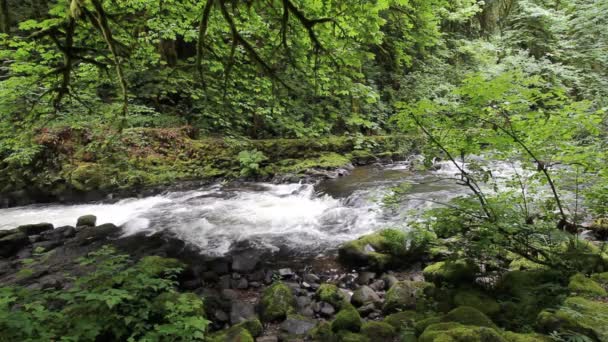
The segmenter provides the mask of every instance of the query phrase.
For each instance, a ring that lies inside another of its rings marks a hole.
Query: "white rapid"
[[[185,241],[198,246],[204,254],[221,255],[227,253],[235,243],[245,242],[269,249],[286,248],[308,253],[316,253],[328,248],[333,248],[343,242],[384,227],[394,227],[407,229],[407,222],[417,213],[433,205],[435,201],[445,202],[454,197],[466,193],[466,189],[448,178],[458,171],[447,163],[442,163],[442,167],[436,172],[412,172],[402,164],[356,168],[351,175],[323,182],[317,186],[306,184],[284,184],[252,183],[241,185],[217,185],[190,191],[169,192],[151,197],[126,199],[113,203],[104,203],[73,205],[53,204],[0,209],[0,229],[10,229],[22,224],[42,222],[50,222],[57,226],[74,225],[77,217],[87,214],[97,215],[98,223],[112,223],[123,226],[124,235],[169,231]],[[411,184],[408,193],[411,199],[399,203],[398,208],[388,208],[382,205],[382,199],[391,192],[391,188],[404,182]]]

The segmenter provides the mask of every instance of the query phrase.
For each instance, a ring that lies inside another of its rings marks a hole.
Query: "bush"
[[[255,149],[250,151],[249,150],[241,151],[238,155],[238,159],[240,163],[241,167],[241,172],[240,172],[242,176],[251,176],[258,175],[260,171],[260,163],[266,160],[267,158],[263,153]]]
[[[21,288],[9,287],[0,288],[0,340],[5,341],[36,340],[73,340],[84,341],[107,340],[149,340],[198,341],[203,340],[208,322],[204,317],[203,302],[198,296],[190,293],[180,293],[175,290],[176,277],[182,270],[181,266],[176,260],[155,258],[159,263],[150,263],[151,259],[146,259],[132,266],[128,257],[124,255],[117,255],[113,249],[105,247],[80,260],[83,267],[94,267],[93,271],[75,280],[73,286],[69,290],[53,291],[33,291]]]

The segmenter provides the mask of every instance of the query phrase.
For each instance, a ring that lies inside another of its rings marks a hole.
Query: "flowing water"
[[[438,171],[410,172],[409,162],[395,164],[358,167],[349,175],[317,184],[272,184],[268,183],[220,184],[189,191],[170,192],[150,197],[124,199],[114,203],[103,203],[72,205],[55,204],[35,205],[0,210],[0,229],[10,229],[22,224],[41,222],[50,222],[56,226],[74,225],[77,217],[87,214],[97,215],[98,223],[112,223],[122,226],[125,235],[143,232],[148,233],[167,231],[200,248],[203,253],[210,255],[221,255],[226,253],[237,243],[244,242],[268,249],[286,248],[304,253],[317,253],[334,248],[343,242],[385,227],[407,229],[409,222],[425,209],[460,195],[467,193],[467,189],[457,184],[453,178],[458,170],[450,163],[440,163]],[[402,183],[408,183],[407,198],[398,202],[396,207],[383,206],[383,198],[391,193],[391,189]],[[512,171],[508,164],[499,168],[506,176]]]

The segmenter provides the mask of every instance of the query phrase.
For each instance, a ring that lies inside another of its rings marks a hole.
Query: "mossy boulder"
[[[288,314],[295,311],[296,301],[291,289],[288,286],[281,282],[277,282],[264,291],[260,302],[261,316],[263,320],[267,322],[284,320]]]
[[[361,333],[373,341],[389,341],[393,339],[396,334],[396,329],[392,325],[382,322],[376,322],[372,321],[364,323],[361,327]]]
[[[478,290],[470,289],[462,289],[456,291],[453,298],[453,301],[456,306],[467,306],[472,307],[482,312],[487,315],[494,315],[500,311],[500,306],[496,300],[482,292]]]
[[[309,339],[314,341],[325,342],[338,342],[338,336],[333,332],[332,328],[332,324],[329,322],[322,322],[311,330],[308,335]]]
[[[235,325],[233,327],[246,329],[253,337],[257,337],[262,335],[263,331],[263,326],[259,319],[251,319],[246,321],[245,321]]]
[[[431,281],[437,284],[447,283],[451,284],[468,283],[472,282],[479,271],[479,267],[472,262],[467,260],[448,260],[446,261],[441,261],[430,265],[424,268],[423,273],[424,276],[427,281]]]
[[[568,297],[558,310],[546,310],[540,313],[537,320],[537,323],[540,330],[546,333],[550,333],[554,331],[573,331],[582,334],[600,341],[608,341],[608,304],[603,302],[595,301],[581,297]]]
[[[332,324],[332,331],[336,332],[344,330],[355,332],[359,332],[361,328],[362,322],[361,318],[358,312],[355,308],[351,306],[347,306],[338,312]]]
[[[29,236],[30,235],[38,235],[44,232],[52,230],[54,227],[52,224],[48,223],[39,223],[37,224],[32,224],[22,225],[18,227],[17,226],[17,231],[19,231]]]
[[[392,286],[386,293],[385,300],[383,307],[383,311],[386,313],[390,313],[403,310],[415,309],[422,306],[426,303],[426,298],[425,291],[428,291],[434,287],[434,285],[430,283],[417,281],[399,281]]]
[[[414,325],[414,329],[417,335],[421,334],[425,331],[428,326],[442,322],[442,317],[440,316],[433,316],[417,321]]]
[[[341,342],[366,342],[377,341],[375,340],[371,340],[366,336],[362,334],[352,332],[348,331],[341,331],[338,335],[338,340]]]
[[[445,322],[455,322],[467,325],[479,326],[480,327],[496,328],[496,326],[491,319],[487,317],[484,313],[472,307],[466,306],[461,306],[452,310],[445,315],[442,320]]]
[[[95,227],[97,221],[97,217],[94,215],[85,215],[78,217],[76,225],[76,227]]]
[[[584,274],[599,273],[608,271],[608,254],[602,250],[592,242],[583,240],[574,240],[564,244],[561,248],[562,249],[561,256],[562,260],[566,260],[571,267]]]
[[[608,294],[606,290],[597,282],[591,279],[580,273],[577,273],[571,277],[568,285],[568,289],[575,294],[585,296],[607,296]]]
[[[507,342],[498,332],[491,328],[475,326],[469,326],[453,322],[447,323],[439,323],[428,326],[420,336],[417,342],[501,342]]]
[[[332,284],[321,284],[315,294],[315,295],[318,300],[326,302],[330,304],[335,308],[339,310],[348,304],[348,300],[345,294],[336,286]]]
[[[526,334],[518,333],[508,331],[501,334],[507,342],[550,342],[554,340],[547,336],[539,335],[541,334],[530,333]]]
[[[384,322],[394,327],[397,331],[401,330],[405,328],[409,328],[413,327],[415,322],[420,320],[424,318],[424,315],[411,310],[407,310],[388,315],[384,318],[383,322]]]
[[[605,272],[601,273],[592,274],[590,278],[599,283],[603,286],[605,287],[608,286],[608,272]]]
[[[423,254],[424,246],[414,246],[409,240],[406,233],[398,230],[390,229],[382,231],[360,237],[359,239],[348,242],[339,247],[339,258],[340,262],[348,266],[357,267],[369,267],[376,270],[384,270],[392,266],[395,266],[404,261]]]
[[[255,342],[254,338],[248,330],[241,327],[235,327],[237,326],[212,334],[208,338],[208,342]]]

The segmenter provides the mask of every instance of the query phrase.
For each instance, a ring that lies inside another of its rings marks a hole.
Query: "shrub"
[[[240,172],[242,176],[253,176],[259,174],[260,170],[260,163],[266,160],[267,158],[261,151],[255,150],[249,150],[241,151],[238,155],[238,159],[240,163],[241,167],[241,172]]]

